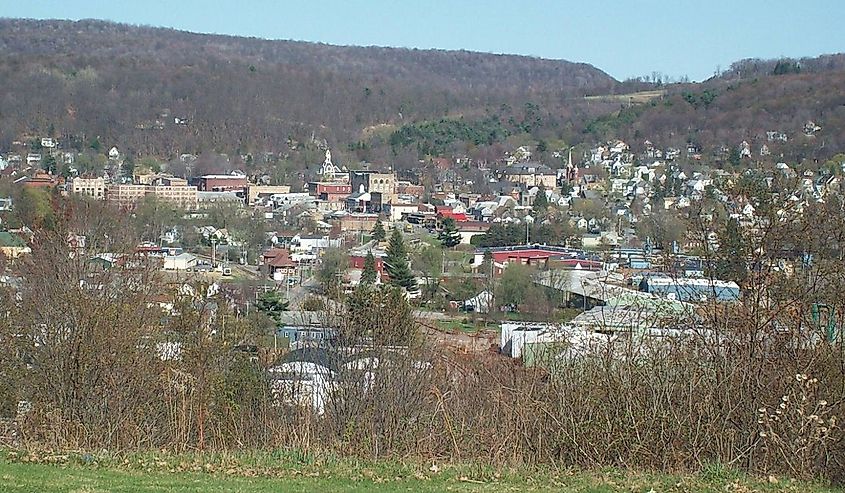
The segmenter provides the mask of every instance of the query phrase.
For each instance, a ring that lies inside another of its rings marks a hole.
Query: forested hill
[[[514,56],[455,51],[333,46],[322,44],[198,34],[160,28],[140,27],[100,21],[47,21],[4,19],[0,21],[0,146],[25,133],[43,134],[50,128],[63,138],[100,136],[104,141],[120,143],[145,153],[196,152],[200,150],[273,149],[289,137],[312,134],[342,143],[357,139],[362,128],[460,114],[476,114],[488,105],[521,107],[528,101],[553,108],[562,106],[566,98],[613,93],[622,86],[607,74],[587,64]],[[175,118],[186,119],[188,124],[169,129]]]

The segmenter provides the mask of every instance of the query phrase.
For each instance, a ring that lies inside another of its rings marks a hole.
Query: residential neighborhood
[[[311,5],[239,3],[115,5],[80,2],[11,2],[0,18],[0,386],[0,491],[678,491],[837,491],[845,481],[845,226],[845,54],[835,52],[843,11],[832,3],[791,7],[737,3],[657,9],[636,5],[368,3]]]

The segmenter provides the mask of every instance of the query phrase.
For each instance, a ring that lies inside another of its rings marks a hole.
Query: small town
[[[845,295],[845,111],[845,55],[741,60],[697,82],[660,73],[618,80],[590,65],[533,57],[444,50],[364,47],[210,34],[106,21],[1,18],[0,90],[0,306],[0,474],[11,491],[473,491],[838,491],[845,479],[845,434],[837,422],[845,408]]]

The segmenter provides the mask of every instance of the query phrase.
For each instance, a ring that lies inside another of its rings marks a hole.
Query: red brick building
[[[374,253],[376,269],[380,279],[384,282],[386,282],[388,278],[384,268],[384,260],[379,251]],[[353,269],[363,270],[366,259],[366,254],[351,254],[349,258],[350,264],[350,268]]]
[[[273,280],[280,281],[296,277],[296,263],[292,261],[288,250],[279,248],[271,248],[262,254],[262,263],[266,266],[268,276]]]
[[[323,182],[310,182],[308,186],[309,194],[321,200],[325,200],[331,202],[343,202],[352,192],[352,186],[347,183]]]
[[[248,186],[248,181],[246,175],[203,175],[197,179],[197,187],[199,191],[239,191],[244,192]]]

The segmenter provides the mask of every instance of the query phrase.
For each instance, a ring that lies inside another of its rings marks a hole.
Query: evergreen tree
[[[456,225],[456,221],[452,218],[446,218],[443,222],[441,231],[439,234],[439,240],[444,247],[451,248],[461,243],[461,237]]]
[[[389,281],[391,285],[404,288],[408,291],[415,291],[417,287],[417,283],[410,268],[408,254],[403,241],[402,235],[398,229],[394,229],[392,234],[386,251],[387,255],[384,264],[390,279]]]
[[[537,214],[545,212],[548,208],[549,204],[548,199],[546,193],[545,187],[541,184],[539,188],[533,204],[533,209]]]
[[[267,291],[257,299],[256,305],[258,309],[269,317],[277,324],[281,323],[282,312],[287,311],[289,302],[282,298],[281,294],[277,291]]]
[[[386,233],[384,229],[383,225],[380,219],[378,219],[375,224],[371,233],[374,240],[378,242],[384,241],[386,237]]]
[[[376,281],[377,277],[376,261],[371,251],[367,255],[365,259],[363,270],[361,275],[360,284],[363,285],[374,285]]]
[[[736,219],[730,218],[724,229],[719,236],[719,248],[715,268],[715,274],[718,279],[733,281],[741,285],[747,278],[747,260],[746,244],[738,223]]]
[[[482,263],[479,268],[479,272],[490,280],[492,279],[493,259],[492,251],[489,249],[485,249]]]
[[[130,153],[126,157],[121,165],[121,171],[124,177],[131,178],[134,176],[135,168],[135,163]]]
[[[48,154],[43,161],[42,166],[45,171],[50,174],[55,174],[57,171],[57,162],[55,158],[52,154]]]
[[[735,168],[740,167],[741,163],[741,154],[738,148],[732,147],[730,150],[728,158],[729,163]]]

